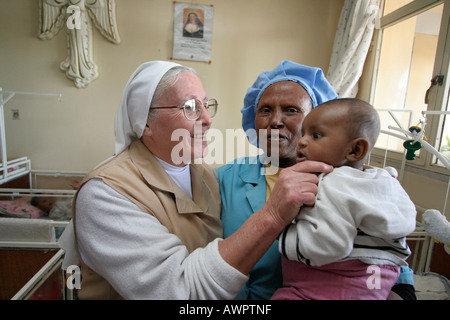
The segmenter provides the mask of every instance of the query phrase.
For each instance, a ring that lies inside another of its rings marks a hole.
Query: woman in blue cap
[[[256,146],[265,145],[257,139],[258,133],[265,132],[261,139],[266,139],[265,154],[261,156],[248,158],[241,158],[217,169],[222,200],[222,220],[224,228],[224,237],[231,235],[255,212],[259,210],[264,205],[279,174],[271,175],[265,173],[267,159],[271,158],[279,161],[278,167],[283,168],[296,164],[296,148],[301,135],[301,125],[304,118],[314,107],[323,102],[337,98],[337,94],[326,79],[321,69],[302,65],[284,60],[274,70],[261,73],[256,80],[253,86],[249,88],[244,99],[244,106],[241,111],[243,116],[242,120],[243,128],[246,132],[250,143]],[[250,273],[249,280],[236,297],[236,299],[269,299],[275,290],[282,286],[280,256],[278,252],[277,240],[271,247]],[[274,153],[278,152],[279,159],[272,152],[272,144],[274,144]],[[274,133],[273,129],[278,129],[278,138]]]
[[[308,113],[319,104],[338,98],[337,94],[325,77],[321,69],[302,65],[284,59],[274,70],[261,73],[247,92],[242,110],[242,124],[251,144],[263,148],[264,154],[260,156],[239,158],[217,169],[222,202],[222,210],[221,214],[224,230],[224,238],[234,233],[250,216],[264,205],[278,177],[280,170],[267,170],[272,165],[283,169],[296,163],[296,148],[301,136],[301,128],[303,120]],[[281,260],[278,248],[278,241],[275,241],[267,252],[251,271],[248,280],[235,299],[269,299],[275,291],[282,285],[281,266]]]

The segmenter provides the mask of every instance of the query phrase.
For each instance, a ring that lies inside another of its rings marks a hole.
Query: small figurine
[[[409,160],[415,160],[416,155],[415,152],[416,151],[420,149],[421,149],[422,146],[420,142],[412,140],[408,140],[404,142],[403,145],[407,150],[406,159]]]

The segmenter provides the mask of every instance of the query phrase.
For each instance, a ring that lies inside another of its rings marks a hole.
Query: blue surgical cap
[[[255,119],[257,106],[260,99],[266,88],[275,83],[281,81],[293,81],[299,83],[307,92],[311,98],[312,102],[313,108],[320,104],[338,97],[334,89],[328,81],[320,68],[305,66],[284,59],[274,70],[261,73],[252,86],[247,91],[244,101],[244,106],[241,110],[242,116],[242,126],[249,136],[249,140],[252,144],[257,145],[255,141],[256,137],[250,137],[248,129],[255,129]]]

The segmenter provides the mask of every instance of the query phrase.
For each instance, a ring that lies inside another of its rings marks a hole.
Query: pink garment
[[[30,215],[30,218],[38,218],[45,215],[43,211],[36,207],[32,205],[31,204],[31,198],[23,197],[15,200],[9,201],[0,201],[0,207],[8,211],[14,212],[18,214]]]
[[[359,260],[351,260],[333,263],[318,267],[314,267],[308,266],[302,262],[292,261],[282,257],[283,282],[283,288],[278,289],[271,298],[273,300],[386,300],[400,273],[400,267],[388,265],[371,265],[364,263]],[[369,289],[378,283],[380,288]],[[380,282],[375,282],[376,278]]]

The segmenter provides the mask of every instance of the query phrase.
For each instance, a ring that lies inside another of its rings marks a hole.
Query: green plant
[[[446,136],[447,143],[446,145],[442,145],[441,148],[440,152],[449,151],[450,151],[450,140],[449,136]]]

